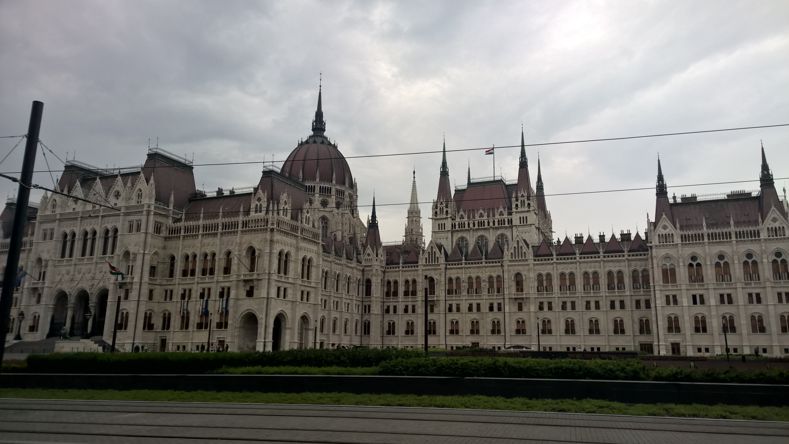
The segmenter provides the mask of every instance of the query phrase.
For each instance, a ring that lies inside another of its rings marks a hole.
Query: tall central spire
[[[769,167],[764,150],[763,143],[761,145],[761,163],[760,182],[760,186],[770,186],[774,184],[773,175]]]
[[[525,150],[525,140],[523,128],[522,126],[521,137],[521,147],[519,163],[519,167],[522,168],[528,168],[528,161]]]
[[[519,164],[518,180],[517,185],[519,194],[521,193],[525,194],[527,198],[531,198],[532,191],[530,181],[530,176],[528,168],[528,161],[525,150],[525,138],[522,126],[521,137],[521,148]]]
[[[313,135],[319,136],[323,136],[325,132],[326,128],[326,123],[323,117],[322,104],[322,73],[319,80],[319,93],[318,97],[317,106],[314,119],[312,123],[312,127]]]
[[[419,206],[415,176],[415,170],[412,172],[413,176],[410,202],[407,214],[407,220],[404,237],[404,243],[410,245],[417,246],[421,248],[424,246],[424,239],[421,221],[421,214]]]

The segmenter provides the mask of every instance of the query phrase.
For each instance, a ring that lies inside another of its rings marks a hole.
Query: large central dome
[[[331,183],[349,188],[353,188],[353,178],[347,162],[336,146],[325,135],[325,123],[322,110],[321,89],[319,89],[318,103],[314,121],[312,123],[312,135],[298,145],[290,154],[282,166],[281,173],[286,176],[304,182],[316,182]]]

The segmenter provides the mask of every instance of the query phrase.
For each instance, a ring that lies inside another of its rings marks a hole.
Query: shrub
[[[417,352],[394,349],[373,349],[358,348],[343,350],[321,350],[317,349],[256,353],[58,353],[43,355],[30,355],[27,360],[27,372],[62,373],[130,373],[141,374],[206,373],[216,371],[223,367],[279,366],[344,367],[374,367],[387,360],[419,356]]]

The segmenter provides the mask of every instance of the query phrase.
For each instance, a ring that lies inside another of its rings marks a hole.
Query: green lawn
[[[133,390],[126,391],[104,390],[9,389],[0,389],[0,397],[13,398],[157,401],[309,404],[392,406],[493,409],[502,410],[589,413],[659,416],[789,421],[789,407],[774,407],[719,405],[712,406],[695,404],[629,404],[598,400],[543,400],[523,398],[510,398],[479,396],[376,395],[340,393],[278,393]]]

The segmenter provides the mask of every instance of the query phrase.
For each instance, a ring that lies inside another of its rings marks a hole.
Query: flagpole
[[[493,164],[493,178],[495,181],[495,145],[492,146]]]

